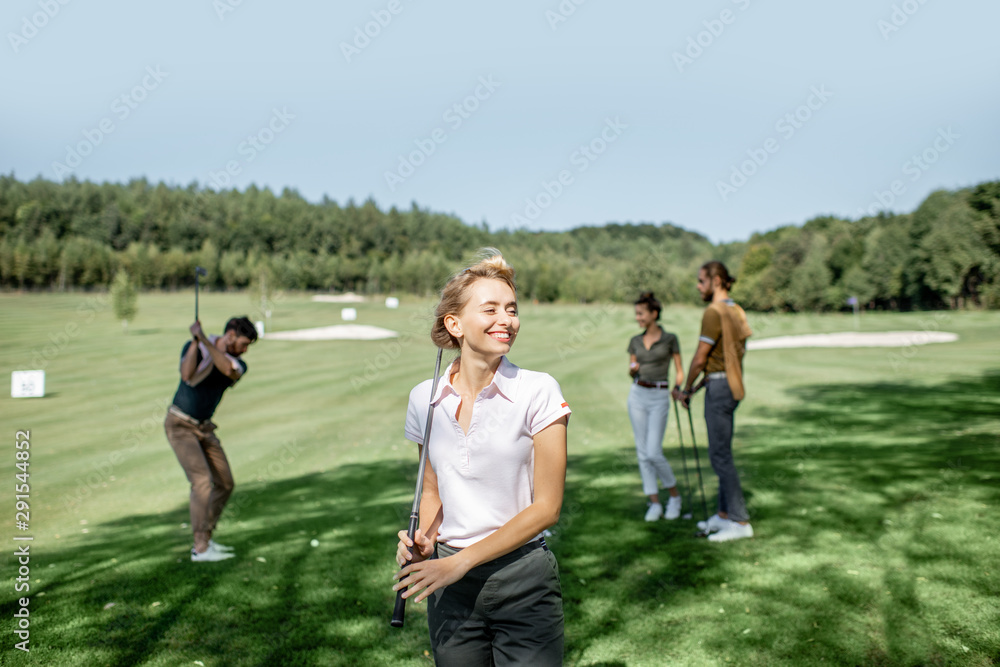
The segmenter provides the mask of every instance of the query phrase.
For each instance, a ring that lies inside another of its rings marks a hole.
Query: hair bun
[[[651,299],[649,300],[655,299],[654,294],[652,291],[645,291],[640,294],[639,298],[642,299]]]

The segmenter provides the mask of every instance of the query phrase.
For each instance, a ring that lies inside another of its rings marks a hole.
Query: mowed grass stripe
[[[990,664],[1000,652],[995,562],[1000,459],[1000,380],[994,342],[1000,315],[993,313],[863,314],[864,331],[920,330],[935,323],[962,336],[958,343],[908,349],[757,351],[747,357],[748,398],[736,413],[736,458],[743,472],[758,538],[723,546],[691,539],[691,521],[647,523],[627,413],[626,343],[636,332],[630,306],[525,305],[513,362],[555,375],[574,411],[570,424],[570,463],[563,514],[550,541],[559,558],[567,617],[567,665]],[[427,665],[424,607],[411,604],[403,632],[388,629],[394,533],[405,526],[416,472],[416,448],[401,437],[407,392],[431,373],[435,353],[427,338],[431,302],[408,299],[394,312],[377,301],[358,305],[359,321],[404,332],[397,352],[390,341],[297,343],[262,340],[246,355],[251,374],[222,401],[217,418],[238,486],[220,527],[220,540],[236,545],[240,558],[199,570],[188,561],[186,482],[165,439],[156,402],[170,399],[178,381],[177,359],[193,310],[192,292],[140,295],[140,314],[126,337],[106,308],[88,323],[78,309],[91,295],[2,295],[0,367],[12,371],[70,321],[81,330],[47,365],[55,395],[42,400],[0,399],[4,422],[32,427],[33,533],[32,610],[34,656],[12,655],[10,664],[288,664]],[[339,323],[340,308],[292,292],[273,304],[271,331]],[[751,315],[761,336],[852,330],[850,315]],[[136,427],[140,444],[88,496],[72,507],[62,501]],[[254,311],[248,295],[207,292],[201,296],[206,329],[218,333],[227,316]],[[702,310],[669,307],[662,324],[679,335],[686,365],[693,351]],[[707,493],[713,494],[699,395],[693,407]],[[673,414],[665,442],[674,471],[681,473]],[[369,384],[351,384],[370,364],[382,365]],[[15,610],[12,579],[0,613]]]

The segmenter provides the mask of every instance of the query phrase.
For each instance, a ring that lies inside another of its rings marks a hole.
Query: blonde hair
[[[444,349],[461,349],[460,341],[450,334],[444,324],[445,317],[450,314],[455,315],[460,313],[470,298],[469,290],[476,281],[482,279],[493,279],[502,281],[516,293],[514,269],[505,260],[499,250],[492,248],[483,248],[479,253],[479,261],[452,276],[441,292],[441,298],[435,310],[435,319],[430,332],[432,342],[438,347]]]

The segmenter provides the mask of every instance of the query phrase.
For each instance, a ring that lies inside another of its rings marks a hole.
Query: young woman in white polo
[[[427,601],[430,636],[437,665],[562,665],[563,611],[556,559],[545,544],[542,532],[557,522],[563,498],[566,464],[566,432],[570,410],[556,381],[548,374],[520,369],[505,358],[520,331],[513,271],[496,250],[487,249],[490,256],[453,277],[443,290],[431,336],[438,347],[460,351],[443,376],[433,399],[434,413],[415,546],[400,530],[396,561],[401,567],[393,590],[409,587],[404,596]],[[428,379],[411,390],[405,428],[405,437],[421,446],[432,382]]]

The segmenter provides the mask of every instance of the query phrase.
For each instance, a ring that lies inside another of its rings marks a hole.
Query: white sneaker
[[[753,537],[753,531],[752,527],[749,523],[744,525],[734,521],[729,521],[729,525],[708,536],[708,541],[721,542]]]
[[[226,553],[236,551],[233,547],[225,545],[220,544],[210,539],[209,542],[209,547],[222,552]]]
[[[723,519],[717,514],[710,516],[707,521],[701,521],[697,522],[698,529],[704,533],[711,533],[719,531],[729,523],[729,519]]]
[[[663,515],[663,507],[661,503],[650,503],[649,507],[645,515],[645,521],[652,522],[659,520]]]
[[[191,551],[191,558],[192,562],[206,562],[219,561],[235,557],[234,553],[220,551],[218,550],[210,544],[206,551],[199,553],[192,548]]]
[[[675,520],[680,516],[681,506],[681,496],[670,496],[666,508],[664,518],[668,520]]]

